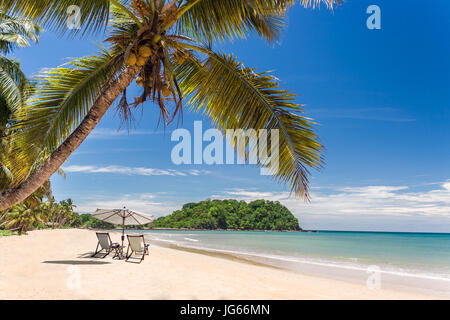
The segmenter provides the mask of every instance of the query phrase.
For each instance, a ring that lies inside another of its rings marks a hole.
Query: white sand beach
[[[435,297],[384,289],[370,290],[365,286],[347,282],[303,275],[285,270],[228,259],[218,256],[212,256],[151,245],[150,253],[141,264],[128,263],[122,260],[113,260],[111,255],[103,259],[90,257],[96,245],[95,231],[73,229],[33,231],[24,236],[0,237],[0,299],[431,299]],[[118,242],[121,234],[111,233],[112,240]]]

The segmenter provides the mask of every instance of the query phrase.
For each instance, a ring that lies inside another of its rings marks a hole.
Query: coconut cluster
[[[146,63],[148,58],[152,55],[152,50],[150,46],[145,45],[138,48],[131,53],[125,63],[129,66],[135,66],[144,67]],[[161,88],[162,93],[166,98],[172,95],[172,92],[170,88],[166,83]],[[140,86],[144,86],[144,80],[142,76],[139,76],[136,80],[136,84]],[[161,37],[156,35],[153,42],[158,42]],[[154,79],[150,79],[149,83],[152,83]]]
[[[178,64],[184,59],[183,54],[172,51],[166,44],[169,40],[166,34],[166,30],[160,27],[177,19],[179,1],[171,1],[165,5],[165,1],[155,0],[151,9],[149,0],[130,0],[135,15],[139,17],[142,23],[139,29],[127,36],[119,35],[107,39],[123,49],[123,57],[127,66],[139,70],[135,83],[143,89],[138,96],[134,98],[133,108],[144,104],[148,100],[152,100],[161,110],[161,119],[165,124],[171,122],[182,109],[182,94],[173,71],[173,63]],[[132,107],[128,103],[125,89],[118,105],[126,120]],[[174,106],[173,116],[168,108]]]
[[[151,56],[151,48],[148,46],[141,46],[143,47],[139,47],[137,51],[131,53],[128,58],[126,62],[127,66],[134,66],[136,65],[141,67],[145,65],[147,58]]]

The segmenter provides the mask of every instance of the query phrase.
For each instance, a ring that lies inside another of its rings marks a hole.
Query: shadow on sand
[[[88,261],[70,260],[58,260],[54,261],[43,261],[42,263],[49,264],[53,264],[72,265],[99,265],[110,264],[110,262],[98,261]]]
[[[98,253],[95,257],[93,256],[94,252],[89,252],[81,254],[76,258],[93,259],[102,259],[108,256],[109,254],[102,253]]]

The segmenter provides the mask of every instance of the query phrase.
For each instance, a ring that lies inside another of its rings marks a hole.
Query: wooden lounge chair
[[[100,253],[104,250],[105,251],[103,256],[101,257],[104,258],[107,256],[113,251],[115,252],[113,259],[121,256],[121,248],[119,244],[117,243],[113,243],[110,237],[109,233],[103,233],[97,232],[96,234],[98,239],[98,243],[95,252],[92,256],[93,257]],[[101,248],[99,251],[99,247]]]
[[[141,263],[144,259],[145,255],[149,255],[149,244],[145,243],[145,239],[143,235],[127,235],[128,241],[128,246],[126,255],[126,259],[127,263],[128,261],[134,253],[138,255],[138,259],[140,259],[138,263]],[[130,249],[132,251],[129,253]]]

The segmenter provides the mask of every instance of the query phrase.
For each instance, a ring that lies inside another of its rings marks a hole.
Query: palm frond
[[[276,79],[268,73],[256,73],[254,69],[247,68],[230,55],[215,53],[206,48],[197,48],[208,56],[201,64],[198,60],[188,59],[176,70],[183,94],[190,97],[188,103],[191,108],[211,118],[215,126],[224,132],[228,129],[268,129],[278,129],[280,133],[279,150],[279,169],[275,172],[270,172],[278,181],[289,184],[292,192],[299,196],[309,199],[308,180],[310,168],[320,168],[322,164],[321,152],[322,148],[314,131],[312,120],[301,115],[302,107],[294,102],[295,95],[282,89]],[[267,163],[258,162],[259,167],[267,167]],[[245,157],[244,150],[237,150]]]
[[[255,32],[269,41],[277,41],[285,25],[285,16],[289,7],[295,4],[296,0],[229,0],[225,1],[209,0],[188,0],[183,2],[179,10],[178,16],[179,20],[176,27],[178,33],[182,33],[198,40],[212,42],[210,41],[238,38],[244,38],[247,32]],[[304,7],[315,6],[323,2],[329,7],[333,7],[333,4],[339,3],[339,0],[301,0],[300,2]]]
[[[211,41],[238,38],[244,38],[246,33],[253,31],[271,41],[277,39],[284,27],[284,17],[286,10],[294,1],[292,0],[272,0],[268,1],[258,0],[252,0],[248,1],[240,0],[219,1],[213,0],[189,0],[184,2],[179,11],[177,25],[176,23],[177,32],[181,33],[200,41]]]
[[[12,15],[18,15],[63,33],[73,30],[75,32],[94,32],[105,28],[108,20],[111,0],[2,0],[0,3],[0,11]],[[77,6],[80,10],[80,29],[69,29],[70,19],[76,11],[69,10]]]
[[[336,5],[340,5],[344,0],[299,0],[299,3],[305,7],[311,7],[316,8],[314,7],[320,6],[321,2],[325,4],[327,8],[331,8],[331,9]]]
[[[125,3],[121,3],[123,2],[119,0],[111,0],[111,12],[116,18],[127,19],[131,20],[140,28],[143,26],[142,21],[134,14],[130,10],[127,5],[127,1],[122,1]]]
[[[11,17],[5,14],[0,13],[0,51],[7,54],[17,47],[25,47],[30,45],[30,41],[37,43],[38,41],[38,37],[42,30],[38,25],[28,20],[20,18]]]
[[[28,85],[28,81],[23,73],[20,68],[20,65],[16,62],[7,58],[0,56],[0,94],[4,100],[8,109],[12,112],[19,109],[23,104],[25,100],[26,89]]]
[[[99,54],[82,58],[75,59],[66,65],[48,71],[37,78],[36,93],[29,101],[26,106],[16,113],[14,120],[17,123],[12,126],[15,141],[21,141],[27,145],[27,149],[23,150],[20,145],[15,150],[16,157],[29,161],[29,157],[36,157],[37,161],[55,150],[70,134],[84,118],[86,114],[108,84],[123,67],[123,57],[103,48]],[[40,154],[39,156],[30,151],[33,145]]]
[[[122,23],[130,24],[131,23],[136,23],[136,19],[139,19],[124,6],[126,5],[117,5],[117,3],[112,3],[110,9],[110,18],[109,23],[114,26],[114,25]]]
[[[136,22],[137,17],[132,18],[128,12],[123,10],[123,8],[119,6],[113,4],[111,7],[111,17],[109,21],[109,25],[110,27],[108,37],[104,40],[113,44],[113,48],[118,51],[128,51],[130,44],[137,42],[136,41],[137,35],[140,28]]]
[[[8,187],[13,180],[14,179],[13,175],[9,169],[6,164],[5,164],[0,161],[0,190],[2,190],[4,188]]]
[[[60,167],[57,171],[58,175],[62,177],[64,179],[66,179],[66,175],[65,171],[61,168]]]

